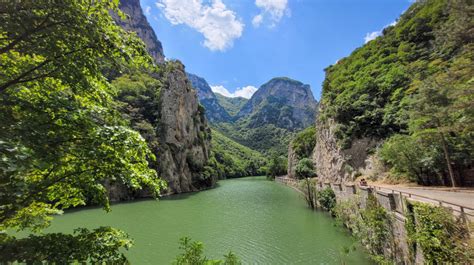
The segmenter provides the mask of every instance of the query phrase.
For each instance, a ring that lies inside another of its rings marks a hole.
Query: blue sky
[[[382,29],[396,20],[411,4],[411,0],[141,0],[141,4],[149,21],[163,45],[165,56],[172,59],[180,59],[186,66],[186,70],[205,78],[213,89],[229,96],[239,95],[249,97],[255,89],[275,76],[286,76],[310,84],[315,97],[319,100],[324,76],[324,69],[341,58],[349,55],[354,49],[363,45],[365,41],[379,35]]]

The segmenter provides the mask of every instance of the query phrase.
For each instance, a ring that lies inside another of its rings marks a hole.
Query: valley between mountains
[[[0,264],[173,264],[188,265],[233,264],[470,264],[474,258],[474,208],[463,200],[474,201],[474,6],[471,0],[410,0],[410,6],[392,23],[366,36],[365,43],[325,68],[320,94],[314,95],[311,86],[289,76],[274,76],[261,83],[249,98],[226,96],[213,91],[205,76],[195,75],[179,59],[170,59],[148,19],[167,19],[172,26],[184,24],[205,37],[202,46],[214,51],[238,45],[244,23],[229,7],[242,6],[221,1],[155,1],[153,6],[164,13],[158,18],[152,14],[150,3],[143,0],[77,1],[3,1],[0,5]],[[257,1],[247,26],[256,30],[267,21],[270,34],[277,21],[292,18],[287,6],[288,1]],[[225,20],[234,32],[219,32],[213,26]],[[217,35],[231,43],[209,43]],[[292,58],[294,50],[284,51]]]

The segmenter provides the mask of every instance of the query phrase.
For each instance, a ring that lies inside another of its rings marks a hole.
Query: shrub
[[[241,263],[237,256],[233,252],[229,252],[228,254],[224,255],[224,260],[209,260],[204,254],[204,246],[202,242],[197,241],[193,241],[188,237],[184,237],[180,239],[180,249],[184,252],[177,256],[173,264],[180,265],[213,265],[211,264],[236,265],[241,264]]]
[[[304,158],[300,160],[296,166],[295,173],[296,171],[296,176],[300,179],[307,178],[311,178],[316,176],[316,174],[312,160],[307,158]]]
[[[334,208],[336,204],[336,199],[334,191],[330,188],[326,188],[323,190],[318,192],[317,195],[317,199],[321,207],[326,210],[331,212],[332,213]]]
[[[415,253],[418,245],[422,250],[426,264],[468,264],[474,257],[473,249],[464,243],[469,235],[466,226],[463,224],[461,219],[455,219],[452,214],[445,208],[429,205],[425,203],[410,202],[408,203],[411,214],[407,216],[406,226],[408,241],[411,246],[412,258]]]

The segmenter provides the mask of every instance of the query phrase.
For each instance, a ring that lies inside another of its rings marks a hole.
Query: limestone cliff
[[[140,0],[120,0],[119,8],[128,16],[125,20],[118,18],[118,16],[114,16],[115,20],[120,26],[126,30],[131,30],[137,33],[138,37],[143,40],[145,44],[150,55],[154,58],[156,62],[160,64],[164,62],[164,55],[162,45],[158,39],[153,29],[152,29],[145,16],[140,5]]]
[[[208,126],[204,111],[199,104],[197,94],[187,77],[184,67],[180,62],[165,62],[162,46],[148,22],[141,9],[139,0],[120,0],[120,9],[129,17],[124,21],[116,18],[117,23],[127,30],[134,31],[144,41],[150,54],[163,69],[160,74],[152,74],[153,78],[160,82],[158,102],[151,102],[152,106],[157,106],[158,111],[156,121],[149,121],[151,127],[155,132],[154,137],[158,147],[150,146],[157,158],[157,163],[150,164],[158,171],[160,177],[168,182],[167,194],[194,191],[211,187],[216,183],[214,178],[203,178],[201,172],[207,163],[210,151],[210,130]],[[132,192],[119,185],[110,185],[109,190],[112,201],[146,196],[147,192]],[[151,112],[142,106],[132,106],[134,110],[138,109],[144,112]],[[141,113],[148,117],[151,113]]]
[[[316,166],[316,172],[319,178],[324,181],[327,180],[333,182],[349,182],[354,180],[361,173],[369,170],[368,165],[369,151],[377,145],[377,141],[367,138],[355,139],[352,143],[351,147],[347,149],[343,149],[338,146],[335,131],[336,125],[333,121],[323,122],[320,120],[317,124],[316,145],[312,156]]]
[[[172,63],[167,63],[167,69],[163,79],[164,85],[161,91],[160,100],[161,109],[160,114],[160,126],[157,128],[160,139],[159,170],[160,175],[168,182],[169,188],[168,193],[177,193],[193,191],[213,186],[215,183],[216,179],[202,179],[200,173],[207,162],[210,152],[210,147],[211,133],[207,123],[204,111],[199,105],[196,92],[187,78],[183,65],[177,61]]]

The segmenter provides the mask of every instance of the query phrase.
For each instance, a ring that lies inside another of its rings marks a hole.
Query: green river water
[[[335,226],[335,221],[324,212],[312,211],[308,209],[302,197],[292,189],[277,183],[268,181],[261,177],[244,178],[220,181],[217,188],[196,193],[172,196],[158,201],[152,200],[143,200],[113,205],[110,214],[98,208],[88,208],[72,211],[56,218],[48,232],[71,232],[76,227],[94,228],[101,226],[111,226],[127,231],[134,240],[135,244],[126,254],[132,264],[169,264],[179,252],[178,241],[180,237],[187,236],[204,243],[206,255],[210,258],[222,258],[222,255],[231,250],[246,264],[342,264],[342,246],[351,246],[355,242],[344,230]],[[370,264],[367,254],[357,249],[344,258],[345,264]]]

